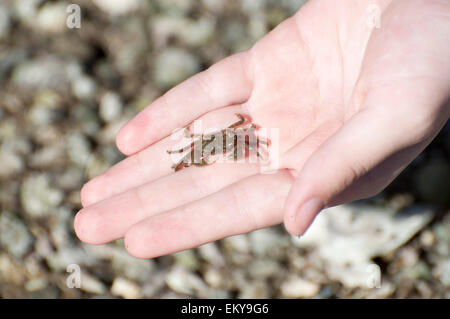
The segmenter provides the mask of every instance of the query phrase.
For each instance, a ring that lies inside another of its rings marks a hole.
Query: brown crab
[[[215,162],[219,153],[226,155],[228,159],[236,160],[242,158],[243,156],[247,157],[251,152],[256,153],[257,157],[262,157],[259,148],[260,143],[266,147],[270,146],[270,139],[261,139],[257,134],[258,126],[251,122],[250,117],[242,114],[234,114],[240,119],[225,129],[205,134],[192,134],[188,126],[185,130],[185,136],[192,139],[192,142],[187,146],[177,150],[167,150],[169,154],[189,152],[185,155],[175,164],[171,167],[176,171],[178,171],[185,167],[188,167],[192,165],[199,166],[209,165]]]

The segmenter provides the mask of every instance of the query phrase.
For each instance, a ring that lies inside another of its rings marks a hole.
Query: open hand
[[[190,248],[215,240],[284,222],[288,232],[298,235],[304,232],[321,209],[373,195],[381,191],[429,144],[448,119],[450,110],[446,103],[450,96],[450,2],[443,0],[416,0],[376,1],[381,14],[380,29],[369,25],[371,0],[310,0],[296,13],[259,41],[249,50],[228,57],[177,86],[155,101],[122,128],[117,137],[117,147],[129,157],[84,185],[81,193],[83,208],[75,217],[75,230],[80,240],[93,244],[100,244],[124,237],[127,250],[135,257],[150,258]],[[248,114],[261,128],[279,128],[279,143],[280,169],[274,174],[261,174],[257,164],[219,163],[203,167],[190,167],[174,173],[171,158],[166,152],[174,143],[170,136],[174,129],[183,127],[200,117],[204,127],[225,127],[235,121],[235,113]]]

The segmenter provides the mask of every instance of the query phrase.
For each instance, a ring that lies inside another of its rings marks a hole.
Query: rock
[[[170,48],[161,52],[156,58],[154,62],[154,79],[157,85],[163,89],[171,87],[179,83],[200,70],[200,63],[196,56],[192,55],[190,52],[180,48]]]
[[[59,2],[57,3],[46,3],[38,10],[37,16],[35,20],[36,26],[39,30],[50,33],[60,33],[66,30],[66,19],[67,15],[66,10],[69,3],[63,2]]]
[[[259,230],[255,231],[249,234],[249,236],[252,252],[257,256],[270,256],[276,258],[284,254],[285,251],[289,244],[289,238],[284,234],[282,234],[273,228],[266,228]]]
[[[252,282],[250,282],[243,286],[242,289],[238,295],[238,299],[265,299],[270,297],[269,288],[266,282],[256,281]]]
[[[430,230],[426,230],[421,234],[420,238],[421,244],[426,247],[430,247],[434,245],[435,241],[435,237],[433,232]]]
[[[78,246],[68,245],[69,246],[61,247],[60,251],[48,253],[43,257],[47,260],[47,263],[52,270],[57,271],[66,271],[67,266],[71,264],[76,264],[80,266],[85,265],[91,266],[95,264],[95,261],[93,257],[86,254],[84,250]]]
[[[96,5],[103,11],[113,16],[125,15],[134,12],[143,7],[144,1],[142,0],[129,0],[125,1],[119,0],[93,0],[92,2]]]
[[[256,12],[260,12],[263,11],[263,10],[266,5],[267,1],[258,1],[248,0],[244,0],[240,2],[241,10],[245,13],[249,15],[250,15]]]
[[[27,1],[13,1],[13,11],[17,19],[24,24],[28,24],[31,22],[30,21],[34,20],[38,11],[38,7],[41,3],[41,1],[39,0],[31,0]]]
[[[46,125],[50,124],[60,118],[61,108],[61,98],[55,91],[51,90],[43,89],[38,92],[35,96],[33,105],[29,111],[27,115],[29,120],[31,124],[36,125]]]
[[[209,267],[208,268],[204,274],[204,279],[208,285],[214,288],[218,288],[223,286],[225,278],[224,277],[221,271],[215,268]]]
[[[52,285],[49,285],[44,288],[40,290],[38,290],[30,294],[30,298],[33,299],[55,299],[59,298],[59,290],[56,286]]]
[[[111,293],[116,296],[119,296],[126,299],[135,299],[140,298],[142,294],[141,289],[137,284],[129,280],[124,278],[119,277],[114,280],[114,281],[111,288]]]
[[[30,167],[35,168],[39,168],[44,169],[60,167],[64,166],[65,160],[66,160],[65,155],[65,151],[63,143],[56,143],[53,145],[47,146],[36,150],[29,159],[28,163]]]
[[[248,237],[248,235],[244,234],[240,235],[237,235],[229,237],[226,238],[222,240],[226,249],[227,249],[245,254],[250,253],[250,245]]]
[[[195,1],[193,0],[157,0],[155,1],[162,10],[168,15],[179,15],[177,16],[187,15],[189,11],[193,9]]]
[[[0,5],[0,39],[5,38],[7,37],[10,31],[11,26],[11,22],[8,10],[8,8],[3,5]]]
[[[24,163],[20,155],[16,153],[9,150],[6,150],[2,147],[0,147],[0,179],[10,177],[19,173],[24,169]]]
[[[298,11],[298,9],[308,0],[282,0],[281,3],[282,6],[286,8],[289,12],[289,15],[291,15]]]
[[[253,14],[249,22],[248,28],[248,32],[253,42],[255,42],[264,36],[268,31],[265,20],[264,15],[260,14]]]
[[[70,65],[54,57],[39,57],[19,64],[13,69],[12,79],[14,83],[23,88],[45,88],[62,89],[68,86],[70,78],[68,72],[70,68]]]
[[[26,226],[20,219],[8,212],[4,211],[0,215],[0,246],[4,248],[8,253],[17,258],[23,257],[31,249],[33,242],[33,237],[28,231]]]
[[[48,284],[48,282],[46,278],[44,277],[38,277],[40,278],[35,278],[30,280],[26,282],[24,288],[29,292],[35,292],[46,288]]]
[[[20,195],[21,203],[26,213],[32,217],[41,217],[50,215],[55,208],[60,204],[63,199],[63,194],[61,191],[50,186],[50,182],[48,176],[44,174],[34,174],[26,177],[21,186]]]
[[[81,285],[80,289],[88,293],[95,294],[104,294],[107,290],[104,284],[99,280],[93,276],[85,272],[82,272],[81,277]]]
[[[97,89],[95,81],[91,78],[85,75],[83,75],[76,78],[75,78],[71,85],[71,88],[73,93],[78,99],[85,100],[91,99],[95,97],[96,89]]]
[[[222,39],[228,47],[237,48],[237,47],[246,46],[243,43],[249,40],[248,38],[241,36],[246,33],[246,27],[241,21],[237,20],[230,20],[232,21],[228,21],[223,30],[223,34],[221,35]]]
[[[100,107],[99,112],[100,118],[104,120],[106,122],[110,122],[118,118],[122,112],[122,103],[120,97],[120,96],[113,92],[108,92],[103,95],[103,96],[100,103]]]
[[[84,172],[82,168],[74,166],[67,169],[61,174],[60,173],[59,177],[57,181],[57,187],[65,191],[78,190],[80,190],[84,180],[84,175],[83,177]]]
[[[193,295],[197,292],[206,291],[207,287],[200,277],[189,271],[184,268],[177,266],[175,266],[166,276],[165,280],[168,287],[176,292],[183,294],[189,295]]]
[[[14,260],[14,257],[8,255],[8,254],[0,252],[0,282],[2,282],[2,285],[6,284],[10,284],[19,286],[23,285],[26,279],[26,275],[23,269],[18,262]]]
[[[186,269],[193,270],[197,270],[200,264],[198,259],[193,249],[189,249],[172,254],[172,256],[175,260],[176,264],[185,267]]]
[[[152,260],[141,259],[137,259],[132,257],[125,251],[117,251],[114,255],[112,259],[112,267],[116,273],[127,278],[131,280],[140,282],[144,282],[152,278],[155,265]]]
[[[212,243],[205,244],[197,248],[201,257],[209,263],[209,264],[217,266],[224,266],[225,264],[225,260],[222,254],[218,248],[215,242],[210,242]]]
[[[251,262],[248,266],[248,272],[251,277],[256,278],[261,280],[265,280],[265,279],[276,275],[280,273],[282,269],[281,265],[275,260],[269,259],[256,259]]]
[[[72,244],[72,240],[71,239],[71,235],[69,231],[73,221],[73,214],[71,210],[64,206],[59,206],[55,213],[52,217],[49,223],[51,227],[50,232],[50,236],[55,247],[60,250],[64,249]]]
[[[216,22],[212,17],[204,17],[194,20],[187,18],[168,15],[162,15],[154,18],[151,23],[156,46],[162,48],[175,38],[182,43],[189,46],[198,46],[204,44],[214,35]]]
[[[123,93],[128,90],[125,88],[130,88],[134,91],[136,85],[140,86],[139,75],[142,69],[147,67],[146,62],[148,58],[148,45],[149,47],[148,35],[145,31],[145,22],[137,17],[129,17],[121,24],[120,28],[108,30],[104,36],[107,40],[107,49],[112,58],[113,65],[118,72],[123,75],[132,75],[125,81]],[[150,21],[154,20],[153,16]]]
[[[71,116],[77,123],[80,131],[86,135],[92,136],[96,136],[96,135],[100,128],[100,124],[97,112],[95,108],[88,105],[79,104],[74,106],[71,110],[72,111]]]
[[[283,296],[289,298],[309,298],[317,295],[320,291],[320,285],[306,280],[299,277],[291,277],[281,284],[281,291]]]
[[[433,277],[437,278],[445,287],[450,287],[450,258],[446,258],[439,261],[438,265],[436,267],[433,271]]]
[[[28,52],[23,48],[12,48],[8,49],[3,49],[0,53],[0,61],[3,61],[0,65],[0,79],[5,78],[14,67],[19,64],[25,61],[28,57]],[[3,98],[2,106],[11,110],[13,108],[17,110],[19,108],[15,107],[15,108],[10,106],[11,102],[8,102],[8,100],[13,101],[17,101],[19,100],[17,96],[13,96],[5,94]],[[2,37],[0,33],[0,40]]]
[[[154,298],[159,291],[163,288],[165,287],[165,276],[163,272],[159,272],[155,274],[154,274],[151,279],[152,280],[148,281],[143,285],[142,290],[143,297],[148,298]]]
[[[209,11],[211,11],[215,14],[219,14],[223,12],[224,8],[225,5],[227,1],[225,0],[202,0],[202,5],[206,7]]]
[[[97,259],[107,260],[116,274],[117,274],[121,277],[129,279],[133,281],[142,282],[150,280],[154,277],[154,273],[156,266],[153,260],[139,259],[133,258],[128,254],[123,246],[101,245],[102,246],[82,245],[87,254]]]
[[[66,140],[66,150],[68,154],[70,160],[75,164],[81,167],[85,167],[86,166],[91,155],[90,144],[85,136],[76,132],[74,132],[67,135]]]
[[[314,222],[302,238],[291,237],[295,244],[300,247],[314,247],[319,258],[328,264],[326,270],[327,274],[331,279],[339,281],[348,287],[356,287],[367,288],[367,283],[370,277],[373,258],[391,253],[404,244],[430,221],[433,214],[431,210],[423,207],[417,206],[398,213],[391,209],[385,209],[362,205],[342,205],[325,210],[317,216]]]

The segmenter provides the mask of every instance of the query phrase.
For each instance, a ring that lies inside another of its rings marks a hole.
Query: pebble
[[[182,294],[191,295],[195,294],[195,292],[206,291],[207,287],[200,277],[180,266],[175,266],[166,276],[165,280],[168,287],[174,291]]]
[[[271,259],[256,259],[251,262],[248,266],[248,273],[249,273],[251,277],[256,278],[263,280],[270,277],[271,277],[281,273],[280,272],[282,268],[278,262],[278,261]]]
[[[74,133],[69,133],[66,137],[66,150],[68,154],[69,158],[72,162],[80,167],[84,167],[87,165],[89,158],[91,154],[90,144],[87,138],[83,135],[77,132],[72,132]]]
[[[210,286],[214,288],[218,288],[223,286],[225,280],[222,272],[216,268],[208,267],[204,274],[204,279],[206,283]]]
[[[339,281],[348,287],[367,287],[367,270],[373,263],[373,258],[386,255],[395,251],[426,225],[432,219],[433,211],[428,208],[420,206],[414,206],[406,210],[397,213],[394,209],[376,207],[360,204],[362,205],[343,205],[327,209],[317,216],[314,222],[305,234],[299,239],[292,236],[292,241],[298,246],[304,248],[314,248],[321,261],[327,263],[326,273],[329,278]],[[414,263],[415,258],[413,253],[407,257],[407,262]]]
[[[217,246],[218,245],[214,242],[210,242],[212,243],[205,244],[197,248],[201,257],[209,263],[209,264],[217,266],[224,266],[226,262],[221,252]]]
[[[248,237],[248,235],[244,234],[240,235],[237,235],[229,237],[226,238],[222,240],[226,249],[227,249],[245,254],[249,253],[250,251],[250,245]]]
[[[66,30],[66,18],[67,16],[66,11],[68,4],[64,2],[58,3],[46,3],[38,10],[37,16],[35,20],[35,24],[39,30],[48,33],[60,33]]]
[[[23,257],[32,248],[33,242],[33,236],[29,233],[25,224],[16,216],[8,212],[4,211],[0,213],[0,244],[8,253],[17,258]]]
[[[95,81],[91,78],[87,76],[83,75],[76,78],[72,81],[71,88],[73,93],[78,99],[83,100],[88,100],[94,98],[96,91],[97,87]]]
[[[20,198],[22,206],[27,214],[32,217],[42,217],[51,215],[53,210],[62,202],[64,195],[62,191],[52,187],[50,184],[50,178],[45,174],[34,174],[25,178],[21,186],[20,193]]]
[[[131,13],[136,11],[141,8],[144,2],[143,0],[129,0],[125,1],[119,0],[92,0],[92,2],[105,12],[113,16],[123,15]]]
[[[155,45],[158,47],[165,47],[169,42],[175,38],[182,43],[188,46],[199,46],[204,44],[213,37],[215,32],[216,20],[211,17],[203,17],[196,20],[175,16],[160,15],[156,17],[152,22],[152,29],[155,40]]]
[[[100,125],[99,118],[97,112],[95,108],[88,105],[82,104],[75,104],[71,110],[71,116],[76,123],[79,127],[79,131],[86,135],[91,136],[95,136],[100,129]]]
[[[276,258],[284,254],[285,250],[289,244],[289,239],[285,236],[280,236],[280,232],[274,229],[276,228],[267,228],[259,230],[250,233],[249,236],[252,251],[255,255],[260,256],[270,256]]]
[[[100,104],[99,114],[100,118],[106,122],[110,122],[116,119],[121,115],[123,106],[119,95],[113,92],[108,92],[103,95]]]
[[[283,282],[281,286],[281,292],[284,297],[293,298],[308,298],[312,297],[316,295],[320,292],[320,285],[306,280],[299,277],[292,277]]]
[[[161,52],[154,60],[154,79],[157,85],[162,88],[169,88],[181,82],[200,70],[200,63],[197,57],[185,49],[179,48],[168,48]]]
[[[45,88],[62,89],[69,85],[68,68],[68,64],[54,57],[39,57],[19,64],[13,69],[12,79],[14,83],[23,88]]]
[[[141,259],[137,259],[132,257],[125,251],[117,251],[112,258],[111,265],[115,272],[128,279],[139,282],[144,282],[150,279],[154,275],[155,263],[151,260]]]
[[[172,257],[175,259],[176,263],[190,270],[197,270],[200,264],[200,263],[195,253],[195,250],[191,249],[189,249],[172,254]]]
[[[85,272],[82,272],[81,277],[81,285],[80,289],[88,293],[95,294],[103,294],[105,293],[107,289],[103,283],[95,277]]]
[[[420,237],[421,244],[427,247],[429,247],[433,246],[435,242],[435,238],[434,233],[430,230],[427,230],[423,231]]]
[[[117,296],[119,296],[126,299],[136,299],[141,297],[142,293],[140,286],[138,285],[134,282],[124,278],[120,277],[116,278],[115,278],[113,283],[111,287],[111,294]]]
[[[11,26],[11,22],[8,10],[8,8],[3,5],[0,5],[0,39],[5,38],[6,38],[10,31]]]
[[[23,171],[24,167],[24,162],[20,155],[16,153],[9,150],[4,150],[4,148],[0,146],[0,178],[7,178],[17,174]]]
[[[47,287],[48,283],[47,279],[44,277],[38,277],[40,278],[35,278],[30,280],[25,283],[24,288],[29,292],[35,292],[43,289]]]
[[[250,282],[243,286],[241,290],[238,295],[239,300],[240,299],[265,299],[270,297],[269,287],[268,286],[266,282],[256,281],[252,282]]]

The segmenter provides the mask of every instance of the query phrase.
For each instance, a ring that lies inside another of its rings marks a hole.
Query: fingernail
[[[302,236],[307,230],[317,214],[325,207],[322,200],[318,198],[312,198],[308,200],[298,208],[296,215],[295,220],[296,227],[298,231],[298,237]]]

